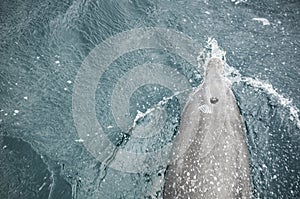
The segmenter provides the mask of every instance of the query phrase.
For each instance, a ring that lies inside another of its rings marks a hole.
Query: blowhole
[[[219,101],[218,98],[214,97],[211,97],[210,99],[210,103],[213,104],[215,104]]]

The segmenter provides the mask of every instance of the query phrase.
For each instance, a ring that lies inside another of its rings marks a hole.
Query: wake
[[[215,57],[221,59],[224,63],[225,72],[225,77],[229,84],[231,85],[235,83],[244,83],[247,85],[260,90],[269,95],[277,99],[278,100],[278,104],[287,109],[290,115],[289,119],[294,122],[296,126],[300,129],[299,109],[293,104],[293,100],[284,96],[284,94],[279,93],[276,88],[274,88],[271,84],[264,80],[261,80],[255,77],[251,77],[243,76],[240,71],[233,67],[229,65],[226,61],[226,51],[220,48],[217,42],[214,38],[208,38],[207,44],[204,49],[200,51],[197,58],[198,64],[198,68],[205,66],[204,67],[204,71],[206,66],[208,58]]]

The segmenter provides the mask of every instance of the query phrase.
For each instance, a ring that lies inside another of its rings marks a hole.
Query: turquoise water
[[[180,125],[180,114],[189,93],[203,81],[203,68],[197,68],[197,55],[207,44],[208,37],[215,38],[226,53],[226,61],[231,71],[228,75],[245,123],[251,161],[251,167],[255,198],[300,198],[300,140],[299,121],[300,93],[299,40],[300,2],[295,0],[283,1],[252,1],[248,0],[208,1],[115,1],[49,1],[15,1],[1,0],[0,5],[1,24],[0,35],[0,136],[0,176],[0,198],[150,198],[159,198],[169,149]],[[266,18],[265,24],[257,18]]]

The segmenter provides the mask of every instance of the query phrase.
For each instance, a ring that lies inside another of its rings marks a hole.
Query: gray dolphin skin
[[[181,122],[178,134],[176,138],[173,146],[171,158],[166,174],[163,197],[166,199],[200,199],[202,198],[209,199],[252,198],[251,180],[249,164],[249,157],[245,133],[243,129],[243,122],[234,96],[228,83],[224,80],[223,73],[223,64],[221,60],[217,58],[210,58],[207,65],[204,83],[197,88],[195,92],[190,95],[189,99],[184,108],[181,118]]]

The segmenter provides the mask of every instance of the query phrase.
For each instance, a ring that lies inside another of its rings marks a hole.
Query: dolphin
[[[208,60],[205,75],[204,81],[190,96],[183,110],[180,123],[179,132],[174,141],[170,161],[166,171],[163,199],[199,199],[203,198],[207,199],[252,198],[252,193],[249,160],[249,152],[247,146],[246,137],[243,126],[243,121],[233,93],[230,88],[229,84],[225,81],[223,69],[223,60],[213,57]]]

